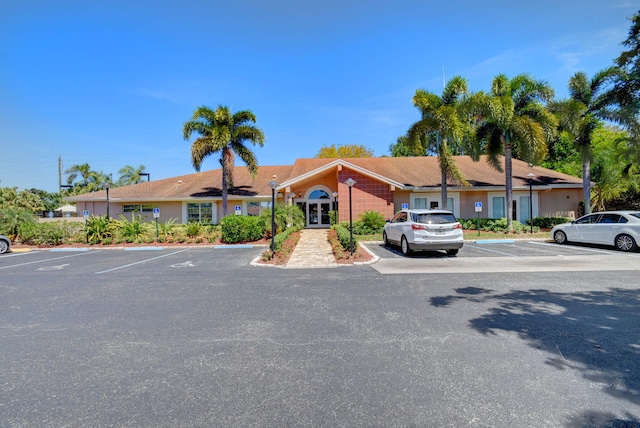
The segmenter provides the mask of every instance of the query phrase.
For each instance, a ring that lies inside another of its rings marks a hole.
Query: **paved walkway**
[[[313,268],[336,267],[338,266],[327,238],[328,229],[302,229],[300,239],[285,268]]]

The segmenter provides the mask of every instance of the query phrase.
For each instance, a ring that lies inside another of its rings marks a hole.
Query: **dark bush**
[[[248,242],[255,241],[263,238],[265,229],[264,221],[260,217],[254,216],[245,216],[229,215],[231,216],[224,217],[221,223],[221,227],[222,241],[227,243]]]

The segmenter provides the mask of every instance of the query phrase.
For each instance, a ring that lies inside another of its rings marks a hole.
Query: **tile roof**
[[[295,180],[299,177],[319,168],[328,167],[333,163],[339,162],[348,168],[349,164],[409,187],[423,188],[428,187],[439,187],[441,179],[437,158],[432,156],[423,157],[390,157],[327,159],[307,158],[297,159],[293,165],[275,166],[260,166],[256,177],[251,177],[246,167],[240,166],[234,168],[234,181],[235,187],[229,190],[229,194],[243,197],[260,196],[266,197],[271,195],[269,184],[275,175],[278,183]],[[110,189],[109,193],[110,199],[122,201],[142,201],[181,200],[204,197],[221,197],[221,169],[216,169]],[[572,187],[582,186],[582,179],[540,167],[530,167],[527,163],[513,159],[513,187],[528,186],[527,175],[532,172],[536,175],[533,181],[533,186],[548,185],[568,185]],[[457,156],[455,161],[469,183],[474,186],[504,187],[504,174],[493,169],[483,156],[477,163],[467,156]],[[102,200],[106,199],[106,190],[66,198],[71,201]],[[459,185],[452,182],[450,186]]]

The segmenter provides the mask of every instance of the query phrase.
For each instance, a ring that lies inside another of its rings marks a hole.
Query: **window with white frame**
[[[187,222],[200,222],[206,224],[211,224],[213,221],[213,215],[212,202],[204,203],[187,203]]]
[[[427,194],[421,193],[423,194],[412,194],[410,197],[410,207],[413,209],[440,209],[441,195],[440,193]],[[460,211],[460,203],[459,194],[452,192],[447,198],[447,210],[452,211],[457,216]]]
[[[489,218],[506,218],[505,205],[505,196],[489,196],[490,201],[490,205],[491,211],[489,214]]]

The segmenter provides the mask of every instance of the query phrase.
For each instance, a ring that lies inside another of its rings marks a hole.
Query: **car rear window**
[[[638,218],[640,218],[640,212],[633,212],[635,213],[630,213],[631,216]]]
[[[455,223],[457,220],[453,214],[443,213],[428,213],[426,214],[412,214],[412,218],[414,222],[418,223],[429,224],[440,224]]]

